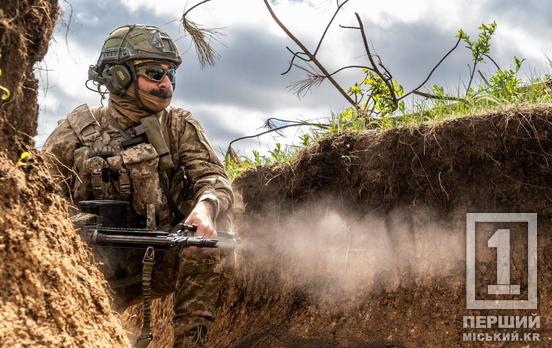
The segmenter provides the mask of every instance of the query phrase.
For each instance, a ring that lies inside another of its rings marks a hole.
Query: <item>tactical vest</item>
[[[79,141],[79,145],[74,152],[74,170],[78,176],[75,181],[73,187],[74,201],[93,199],[108,199],[127,200],[131,202],[134,212],[138,217],[151,219],[154,215],[158,224],[165,225],[181,212],[170,197],[170,193],[176,181],[179,186],[185,184],[186,180],[183,167],[175,170],[161,172],[158,167],[160,156],[153,145],[147,141],[146,137],[136,135],[137,131],[131,131],[131,139],[121,128],[115,129],[118,125],[109,111],[104,109],[105,114],[101,117],[100,109],[95,109],[95,113],[84,103],[71,112],[67,119],[70,126],[77,136]],[[113,129],[108,129],[105,118],[110,118],[110,122],[115,122]]]

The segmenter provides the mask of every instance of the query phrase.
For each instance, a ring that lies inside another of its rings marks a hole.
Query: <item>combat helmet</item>
[[[96,64],[89,67],[88,75],[89,79],[97,82],[106,86],[111,93],[115,93],[119,95],[124,95],[127,88],[135,78],[135,73],[133,65],[128,63],[134,60],[159,60],[173,63],[177,68],[182,61],[176,45],[169,35],[154,26],[137,24],[135,25],[125,25],[117,28],[109,34],[104,43],[100,55]]]

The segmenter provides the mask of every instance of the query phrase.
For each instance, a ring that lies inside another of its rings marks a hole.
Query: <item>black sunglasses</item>
[[[155,82],[161,82],[167,75],[170,81],[170,82],[174,84],[175,80],[176,73],[176,69],[174,67],[164,68],[158,65],[147,65],[141,66],[136,68],[137,75],[146,77],[148,79]]]

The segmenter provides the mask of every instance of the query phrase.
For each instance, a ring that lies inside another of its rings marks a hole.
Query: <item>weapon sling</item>
[[[143,322],[141,334],[137,341],[135,346],[138,348],[146,348],[153,339],[153,335],[151,331],[151,288],[152,272],[155,261],[155,251],[152,246],[148,246],[145,252],[143,260],[142,279],[143,305]]]

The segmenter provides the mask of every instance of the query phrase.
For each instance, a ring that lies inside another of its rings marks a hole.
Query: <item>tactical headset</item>
[[[100,75],[99,73],[97,65],[89,65],[88,78],[90,80],[96,81],[106,86],[110,93],[121,96],[125,95],[127,89],[134,79],[134,75],[126,65],[122,64],[117,64],[113,65],[106,65]]]

